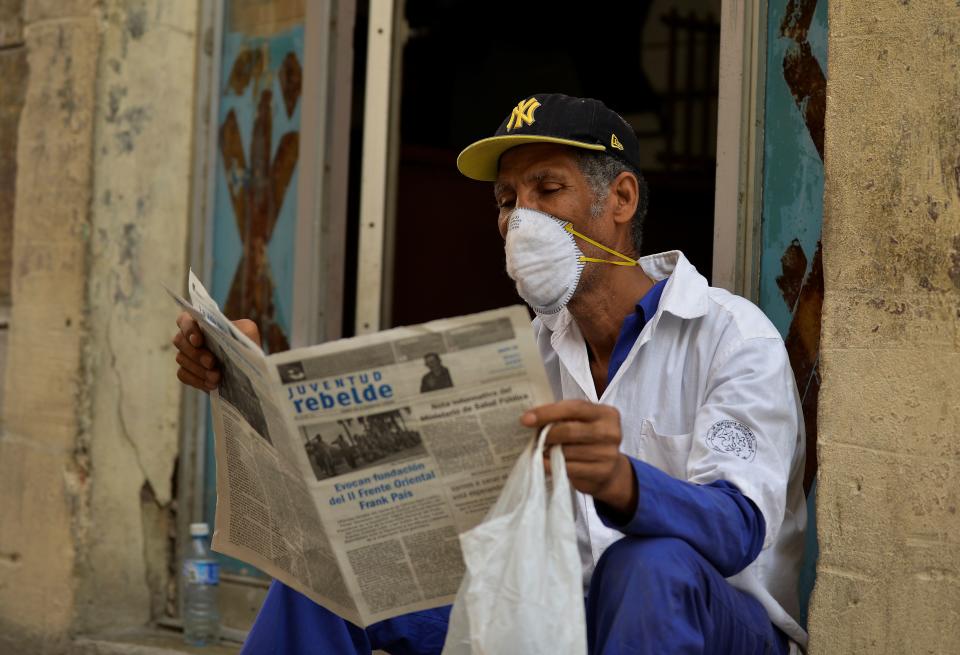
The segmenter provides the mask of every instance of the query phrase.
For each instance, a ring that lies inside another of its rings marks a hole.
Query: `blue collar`
[[[635,312],[629,315],[624,319],[621,330],[613,350],[608,367],[607,385],[609,385],[626,358],[647,322],[656,314],[663,291],[669,278],[664,278],[658,282],[636,303]]]

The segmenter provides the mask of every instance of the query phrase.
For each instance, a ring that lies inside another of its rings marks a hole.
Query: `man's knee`
[[[697,586],[705,562],[700,554],[685,541],[673,538],[645,538],[626,536],[608,547],[597,564],[590,586],[590,595],[619,596],[628,589],[644,588],[663,591],[692,585]]]

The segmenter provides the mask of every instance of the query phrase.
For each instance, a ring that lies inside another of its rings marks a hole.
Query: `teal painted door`
[[[768,7],[766,102],[765,106],[763,196],[759,304],[784,336],[802,400],[807,433],[807,465],[804,482],[808,490],[808,527],[805,560],[800,583],[802,623],[806,625],[806,610],[813,585],[817,552],[814,494],[816,454],[816,406],[820,382],[818,371],[820,322],[823,288],[820,241],[823,215],[823,154],[827,59],[827,0],[770,0]]]
[[[249,2],[225,2],[219,90],[218,133],[214,185],[211,293],[229,318],[251,318],[259,325],[265,350],[272,352],[288,349],[291,324],[300,124],[301,68],[304,50],[303,8],[296,2],[253,3],[276,5],[272,22],[266,7],[252,14]],[[212,431],[208,415],[204,482],[205,519],[213,524],[216,499],[216,475]],[[222,557],[225,571],[253,576],[259,573],[240,561]]]

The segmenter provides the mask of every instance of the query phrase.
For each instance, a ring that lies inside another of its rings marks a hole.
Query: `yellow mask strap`
[[[604,259],[582,256],[578,257],[580,262],[587,262],[604,263],[623,266],[638,266],[637,261],[602,244],[580,233],[573,229],[569,223],[563,228],[568,232],[599,248],[604,251],[622,259],[624,261],[613,261]]]

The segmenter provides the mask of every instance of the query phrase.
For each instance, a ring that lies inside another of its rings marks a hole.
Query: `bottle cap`
[[[190,533],[191,537],[204,537],[209,535],[209,527],[207,523],[191,523],[190,526]]]

